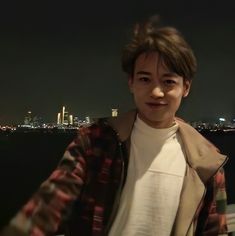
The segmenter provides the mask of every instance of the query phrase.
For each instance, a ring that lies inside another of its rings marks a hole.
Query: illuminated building
[[[112,109],[112,117],[117,117],[118,115],[118,109]]]
[[[87,122],[89,125],[90,121],[91,121],[89,116],[85,117],[86,124]]]
[[[63,122],[64,125],[68,125],[69,123],[69,116],[67,111],[64,111],[64,116],[63,119],[64,117]]]
[[[32,122],[32,112],[30,111],[28,111],[27,114],[24,119],[24,124],[26,125],[30,125]]]
[[[57,123],[58,125],[62,123],[61,120],[61,113],[58,113],[57,116]]]
[[[61,124],[64,124],[64,120],[65,110],[65,106],[63,106],[62,109],[62,115]]]
[[[73,125],[73,115],[69,115],[69,124]]]

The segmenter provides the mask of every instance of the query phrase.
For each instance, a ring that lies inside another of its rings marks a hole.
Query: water
[[[33,192],[37,189],[41,182],[47,178],[60,160],[66,147],[74,137],[74,134],[70,133],[25,133],[15,133],[7,135],[0,135],[0,186],[1,190],[0,199],[0,227],[7,222],[24,203],[29,199]]]
[[[36,132],[26,133],[20,132],[18,133],[0,133],[0,186],[1,190],[0,199],[0,228],[14,215],[17,210],[27,201],[43,180],[45,180],[56,166],[61,158],[66,147],[71,141],[75,135],[75,133]],[[225,167],[227,183],[228,203],[235,203],[235,191],[234,187],[235,173],[235,132],[220,133],[204,132],[203,135],[216,145],[220,150],[223,153],[230,157],[228,162]]]

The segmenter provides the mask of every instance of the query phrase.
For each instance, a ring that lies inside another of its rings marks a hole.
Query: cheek
[[[168,100],[171,101],[171,104],[175,104],[173,105],[179,107],[180,106],[183,95],[180,93],[174,94],[176,93],[172,94],[168,94]]]
[[[182,99],[183,95],[183,91],[181,90],[171,90],[173,91],[169,91],[167,94],[168,97],[173,100],[177,100],[177,101]]]
[[[139,93],[133,93],[133,98],[137,107],[141,105],[139,104],[142,104],[144,101],[143,96]]]
[[[134,97],[133,95],[135,102],[137,102],[141,100],[138,94],[134,94]]]
[[[132,90],[133,96],[137,98],[140,97],[144,96],[143,95],[143,91],[135,87],[133,87]]]

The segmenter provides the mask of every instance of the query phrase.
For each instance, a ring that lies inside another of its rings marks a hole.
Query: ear
[[[133,77],[131,76],[129,76],[128,80],[128,84],[130,92],[133,93]]]
[[[184,88],[183,97],[187,97],[190,91],[191,86],[192,82],[193,81],[185,80],[184,83]]]

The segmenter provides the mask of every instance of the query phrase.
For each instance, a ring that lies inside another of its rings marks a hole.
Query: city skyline
[[[66,106],[62,106],[57,112],[54,116],[52,120],[48,120],[46,117],[42,117],[41,114],[37,114],[35,113],[31,110],[25,111],[24,117],[23,117],[18,121],[14,123],[10,123],[8,122],[4,124],[5,123],[0,123],[0,127],[2,125],[20,125],[25,124],[23,125],[28,125],[34,121],[35,119],[37,123],[40,119],[40,123],[48,123],[60,125],[73,125],[73,124],[78,122],[79,121],[87,121],[89,124],[88,120],[99,118],[100,117],[90,117],[89,115],[84,117],[80,116],[77,115],[70,111]],[[110,111],[109,116],[112,117],[118,116],[119,112],[117,108],[111,108]]]
[[[42,117],[41,114],[37,114],[35,113],[31,110],[25,111],[24,116],[18,121],[12,123],[8,122],[4,123],[0,123],[0,127],[2,125],[17,125],[26,124],[33,120],[33,119],[40,120],[41,120],[41,123],[55,124],[60,125],[71,125],[74,123],[74,119],[77,121],[84,121],[88,119],[90,120],[99,118],[105,116],[99,116],[101,117],[95,116],[91,116],[88,114],[85,116],[78,115],[72,112],[64,106],[62,106],[62,108],[56,112],[51,120],[50,120],[46,117]],[[198,120],[194,119],[190,120],[184,120],[187,122],[206,122],[211,123],[215,122],[220,123],[220,122],[231,123],[235,124],[235,115],[230,118],[220,115],[217,116],[219,117],[214,117],[206,118]],[[111,108],[108,115],[106,115],[110,117],[113,116],[117,116],[121,114],[123,112],[120,112],[118,108]],[[66,119],[65,121],[65,117],[66,115]]]
[[[121,113],[134,107],[132,99],[127,87],[127,77],[121,70],[120,59],[122,47],[128,42],[130,31],[134,23],[156,13],[160,14],[163,25],[173,25],[181,31],[194,50],[198,61],[198,71],[193,81],[192,90],[188,98],[185,101],[178,115],[187,120],[198,120],[225,117],[231,120],[235,114],[235,82],[233,70],[235,59],[235,22],[234,7],[228,2],[213,1],[213,5],[201,0],[190,4],[186,1],[168,2],[145,1],[144,3],[133,1],[113,3],[103,2],[89,4],[85,2],[82,8],[79,4],[65,3],[61,1],[42,3],[23,2],[17,3],[5,3],[1,6],[0,23],[1,30],[0,47],[0,74],[1,82],[0,105],[0,124],[15,123],[22,120],[28,110],[40,115],[49,121],[53,120],[59,109],[64,105],[75,115],[83,117],[89,116],[94,117],[108,116],[113,107],[118,108]]]

